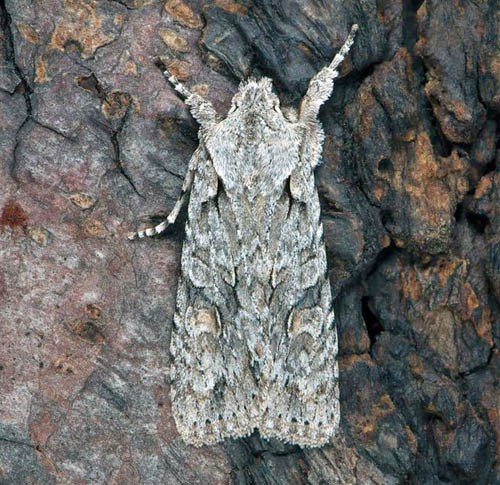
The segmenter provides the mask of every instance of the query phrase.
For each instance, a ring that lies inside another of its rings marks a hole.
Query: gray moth
[[[302,446],[316,447],[326,444],[338,429],[340,416],[337,353],[338,349],[319,203],[313,171],[320,162],[324,136],[318,117],[320,107],[331,95],[338,67],[350,50],[358,27],[354,25],[344,44],[331,63],[312,78],[298,110],[282,110],[269,78],[242,82],[225,117],[219,116],[211,104],[198,94],[192,93],[173,76],[165,73],[175,89],[182,95],[199,125],[199,144],[190,161],[180,197],[166,220],[155,227],[129,235],[130,239],[158,234],[175,221],[182,206],[189,199],[171,343],[171,400],[176,427],[184,441],[195,446],[210,445],[229,437],[243,437],[258,429],[263,438],[274,438]]]

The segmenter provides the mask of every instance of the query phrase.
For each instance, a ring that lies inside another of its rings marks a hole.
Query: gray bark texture
[[[0,441],[0,484],[315,484],[500,484],[500,232],[500,2],[496,0],[133,0],[0,0]],[[179,195],[188,162],[197,145],[197,125],[158,67],[158,60],[191,89],[207,98],[224,114],[241,78],[271,76],[284,106],[293,105],[304,95],[310,78],[333,58],[354,22],[360,26],[356,41],[320,117],[326,136],[322,164],[316,172],[339,337],[341,431],[331,446],[309,450],[263,439],[257,434],[216,446],[190,447],[182,442],[172,419],[167,370],[185,216],[164,236],[130,243],[126,233],[156,223],[169,212]]]

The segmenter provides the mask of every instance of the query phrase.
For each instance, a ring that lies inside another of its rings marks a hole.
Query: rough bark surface
[[[239,0],[0,0],[0,431],[0,484],[391,484],[500,483],[500,234],[500,2],[496,0]],[[182,444],[171,417],[166,369],[183,230],[182,220],[165,237],[132,243],[125,238],[141,216],[146,224],[171,210],[196,142],[197,126],[154,62],[160,57],[180,79],[212,100],[221,112],[226,109],[240,79],[252,74],[272,76],[282,99],[293,104],[304,94],[309,78],[333,57],[353,22],[361,25],[356,43],[321,117],[326,131],[324,162],[317,172],[340,341],[341,434],[332,446],[311,451],[262,440],[257,436],[196,449]]]

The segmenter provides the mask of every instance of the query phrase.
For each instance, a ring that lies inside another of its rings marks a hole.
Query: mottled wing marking
[[[318,195],[315,188],[313,170],[320,162],[324,135],[317,117],[319,109],[331,94],[338,66],[350,50],[357,28],[356,24],[337,56],[312,79],[297,114],[290,110],[284,115],[268,78],[241,84],[226,118],[220,120],[210,103],[187,89],[172,76],[168,78],[183,97],[200,125],[200,144],[190,163],[182,195],[167,220],[154,228],[134,234],[130,238],[159,233],[174,221],[190,189],[186,235],[183,247],[171,349],[173,358],[171,394],[173,413],[178,430],[184,440],[196,446],[215,443],[227,437],[246,436],[257,427],[264,438],[276,438],[303,446],[322,446],[335,434],[340,420],[337,354],[337,342]]]

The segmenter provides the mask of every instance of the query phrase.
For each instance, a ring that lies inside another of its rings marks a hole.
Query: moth
[[[317,447],[326,444],[338,429],[340,416],[336,333],[318,196],[315,186],[314,169],[320,163],[324,134],[318,119],[319,107],[330,97],[339,66],[351,48],[358,26],[354,24],[344,44],[331,63],[312,78],[298,110],[281,110],[279,98],[273,93],[271,80],[267,78],[242,82],[225,117],[219,116],[209,101],[190,91],[172,75],[165,73],[176,91],[182,95],[199,125],[199,144],[190,161],[180,197],[166,220],[152,228],[128,235],[130,239],[159,234],[175,221],[189,194],[188,215],[185,231],[171,343],[171,400],[176,427],[184,441],[195,446],[214,444],[226,438],[247,436],[257,428],[263,438],[274,438],[305,447]]]

